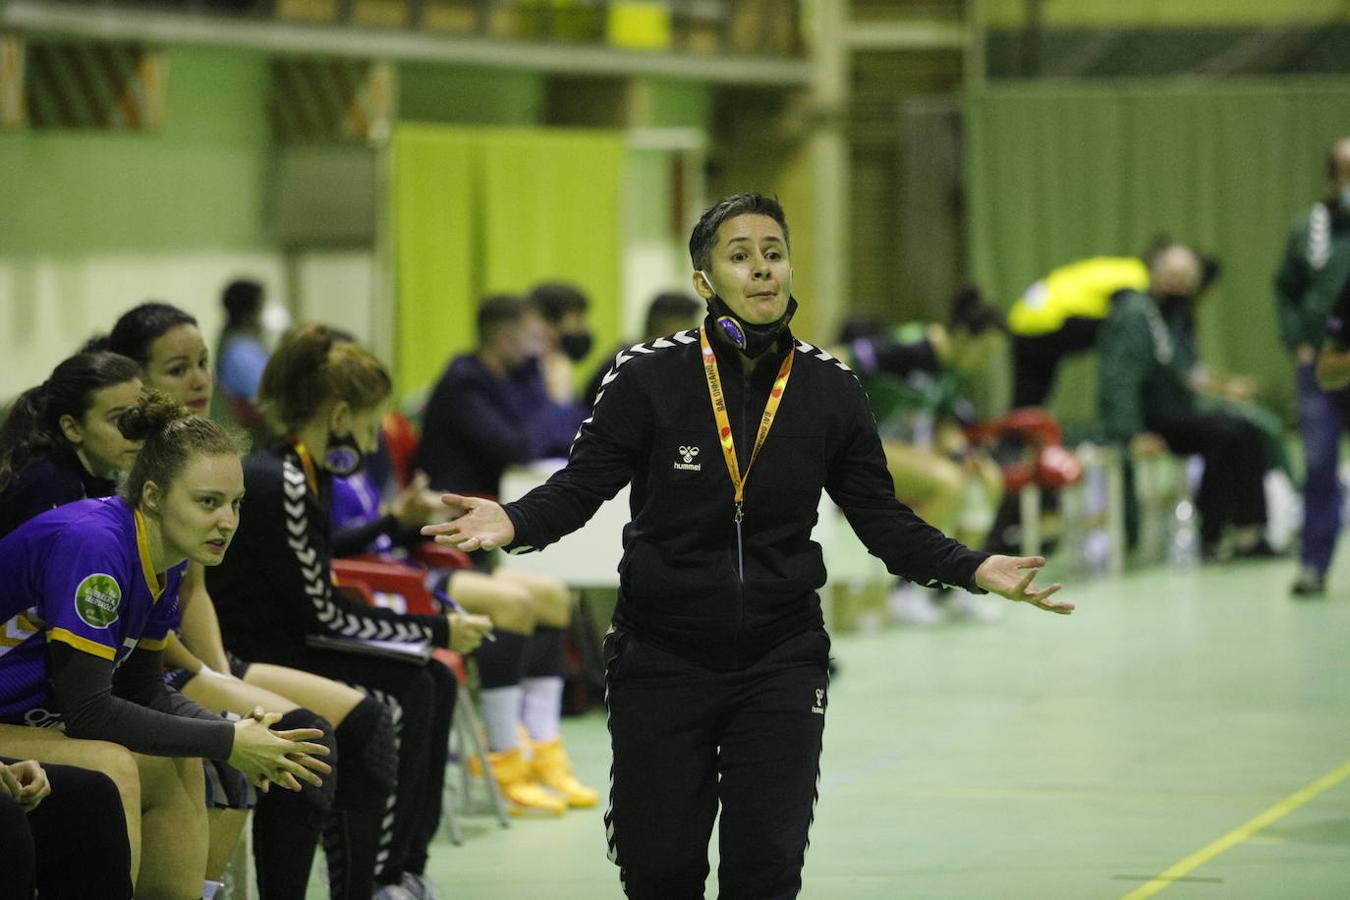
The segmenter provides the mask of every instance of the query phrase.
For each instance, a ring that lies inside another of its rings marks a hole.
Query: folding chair
[[[410,614],[443,615],[444,611],[432,596],[425,583],[425,574],[420,568],[366,557],[337,559],[332,562],[333,575],[340,587],[353,587],[365,602]],[[467,671],[462,655],[443,648],[433,650],[433,658],[451,670],[457,680],[457,697],[452,727],[451,752],[461,771],[461,789],[465,800],[469,795],[472,776],[469,765],[470,758],[476,758],[483,773],[490,806],[501,826],[509,827],[506,803],[491,773],[486,747],[481,737],[482,729],[468,685]],[[451,802],[444,805],[446,825],[453,844],[462,844],[463,838],[458,819],[458,803]]]

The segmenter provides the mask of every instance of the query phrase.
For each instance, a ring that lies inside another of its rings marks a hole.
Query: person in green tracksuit
[[[1350,276],[1350,136],[1336,141],[1327,156],[1328,193],[1295,221],[1274,286],[1281,336],[1295,363],[1300,428],[1305,462],[1304,523],[1300,552],[1300,572],[1290,591],[1297,597],[1321,597],[1341,524],[1342,488],[1337,474],[1340,436],[1346,422],[1343,411],[1350,390],[1328,391],[1318,386],[1315,374],[1317,351],[1326,336],[1327,321],[1337,294]]]
[[[1193,252],[1178,244],[1159,252],[1151,265],[1149,291],[1129,291],[1114,302],[1099,335],[1098,403],[1101,422],[1107,438],[1140,453],[1169,451],[1180,455],[1201,454],[1205,470],[1196,500],[1201,520],[1202,551],[1207,558],[1216,558],[1225,531],[1231,529],[1235,556],[1267,556],[1273,553],[1263,537],[1266,515],[1263,481],[1267,464],[1265,443],[1258,428],[1247,418],[1205,403],[1190,383],[1196,361],[1188,335],[1191,301],[1201,281],[1201,263]]]

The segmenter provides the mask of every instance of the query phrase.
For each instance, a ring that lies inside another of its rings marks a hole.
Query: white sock
[[[561,706],[564,687],[564,678],[555,676],[525,678],[522,682],[523,694],[523,721],[531,739],[537,742],[551,741],[558,737],[560,729]]]
[[[503,687],[480,690],[483,712],[483,716],[488,736],[489,749],[495,752],[509,750],[519,746],[518,726],[522,701],[522,687],[518,684]]]

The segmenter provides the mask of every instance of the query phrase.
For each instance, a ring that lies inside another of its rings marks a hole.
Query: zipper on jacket
[[[735,637],[736,655],[739,662],[739,644],[745,621],[745,598],[744,545],[742,525],[744,499],[735,505],[734,519],[736,530],[738,569],[737,592],[737,615]],[[742,393],[739,417],[741,428],[742,447],[746,446],[744,439],[746,435],[746,412],[747,402],[750,392],[750,376],[742,369]]]

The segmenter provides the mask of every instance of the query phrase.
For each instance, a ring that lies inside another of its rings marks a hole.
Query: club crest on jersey
[[[80,582],[75,591],[74,600],[76,611],[81,620],[93,628],[106,628],[117,621],[119,617],[119,609],[122,593],[116,580],[110,575],[102,573],[94,573],[86,577]]]
[[[698,446],[686,445],[682,445],[677,450],[677,455],[679,458],[674,464],[674,469],[678,470],[693,471],[701,471],[701,464],[694,461],[702,451]]]

